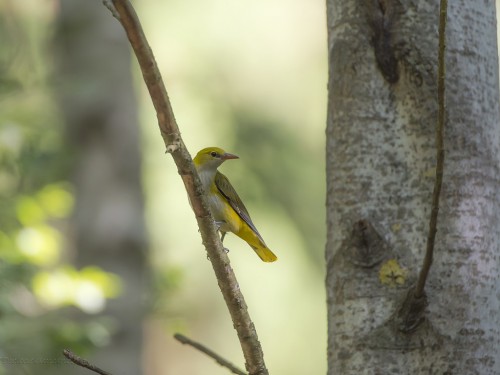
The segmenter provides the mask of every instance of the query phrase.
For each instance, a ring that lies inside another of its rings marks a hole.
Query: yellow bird
[[[225,176],[216,169],[225,161],[231,159],[237,159],[238,156],[225,152],[223,149],[215,147],[208,147],[199,151],[193,161],[199,175],[208,198],[209,207],[220,232],[222,242],[227,232],[232,232],[247,242],[264,262],[273,262],[277,260],[276,256],[267,246],[253,223],[247,210],[240,198],[226,176]]]

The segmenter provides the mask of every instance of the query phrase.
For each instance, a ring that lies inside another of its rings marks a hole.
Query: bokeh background
[[[244,363],[238,341],[198,233],[196,223],[174,163],[164,150],[153,107],[122,30],[98,0],[0,0],[0,318],[0,374],[80,373],[61,359],[60,351],[67,346],[114,374],[222,374],[227,372],[210,359],[172,339],[175,331],[201,342],[242,368]],[[241,157],[221,167],[244,200],[259,231],[280,260],[274,264],[263,264],[246,243],[229,234],[224,241],[258,332],[270,373],[291,375],[326,373],[326,318],[323,250],[325,238],[324,136],[327,90],[327,55],[325,2],[305,0],[230,1],[142,0],[135,5],[165,81],[183,139],[193,155],[203,147],[216,145]]]

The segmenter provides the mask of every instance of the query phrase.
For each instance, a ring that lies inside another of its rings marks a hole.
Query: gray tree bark
[[[500,318],[500,129],[495,1],[449,1],[446,58],[447,122],[445,126],[445,166],[434,261],[426,287],[428,302],[425,319],[409,334],[399,330],[394,317],[409,289],[415,282],[424,256],[435,171],[435,127],[437,115],[437,58],[439,1],[351,0],[328,0],[329,92],[327,136],[327,242],[326,246],[328,315],[328,374],[500,374]]]
[[[109,14],[100,1],[65,0],[60,3],[60,12],[54,40],[58,59],[58,68],[55,78],[58,84],[57,91],[67,126],[68,142],[74,165],[74,184],[76,191],[76,206],[72,223],[76,253],[75,262],[78,267],[96,265],[106,271],[116,273],[122,279],[122,293],[118,299],[109,300],[105,310],[100,315],[109,318],[116,328],[108,345],[97,350],[88,360],[109,372],[124,375],[141,374],[142,320],[144,307],[146,238],[143,214],[143,199],[141,183],[141,159],[139,149],[140,139],[137,116],[137,106],[132,84],[130,48],[120,24]],[[75,367],[70,372],[87,374],[88,370]],[[82,323],[96,316],[79,316]]]

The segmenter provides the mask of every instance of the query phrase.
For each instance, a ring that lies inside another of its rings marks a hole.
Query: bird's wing
[[[264,242],[261,236],[253,223],[247,210],[237,193],[230,183],[226,176],[221,173],[217,171],[215,178],[215,184],[219,191],[227,200],[230,205],[240,217],[251,228],[263,243]]]

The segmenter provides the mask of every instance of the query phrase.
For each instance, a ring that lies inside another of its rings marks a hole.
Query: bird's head
[[[203,168],[204,169],[211,169],[216,170],[225,160],[234,159],[238,159],[239,157],[233,154],[227,153],[223,149],[216,147],[208,147],[199,151],[193,160],[195,165],[197,169]]]

